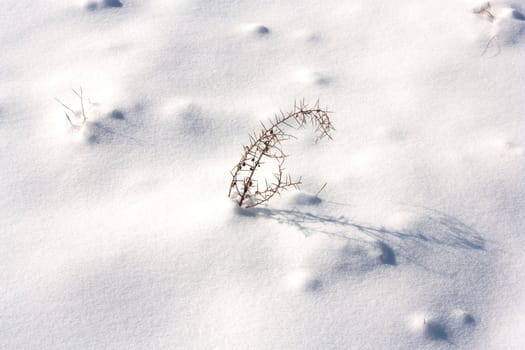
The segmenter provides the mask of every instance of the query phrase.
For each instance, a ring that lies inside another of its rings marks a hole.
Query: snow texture
[[[103,0],[3,0],[0,15],[0,206],[0,349],[525,349],[525,305],[525,180],[525,4],[521,1],[491,1],[488,11],[475,13],[485,2],[465,0],[421,1],[412,0],[292,1],[262,0]],[[287,172],[304,180],[300,191],[287,191],[264,206],[240,211],[227,197],[230,174],[253,130],[280,110],[287,111],[302,97],[308,104],[319,100],[333,112],[334,141],[314,143],[307,131],[288,144]],[[83,103],[73,91],[82,88]]]

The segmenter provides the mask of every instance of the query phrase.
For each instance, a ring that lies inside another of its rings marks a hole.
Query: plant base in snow
[[[72,89],[73,93],[79,98],[80,110],[74,110],[65,104],[57,98],[54,99],[59,103],[65,108],[64,112],[67,120],[70,126],[73,127],[80,128],[86,123],[87,119],[84,104],[84,100],[82,87],[81,86],[78,92],[74,89]],[[75,119],[75,122],[72,120]]]

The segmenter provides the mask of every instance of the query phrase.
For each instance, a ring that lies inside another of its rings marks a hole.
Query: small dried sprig
[[[473,9],[472,12],[478,15],[485,17],[488,21],[492,23],[496,20],[496,16],[492,13],[492,6],[490,2],[487,2]],[[500,53],[501,49],[497,39],[497,35],[493,35],[487,42],[480,56],[484,56],[485,54],[492,45],[493,41],[496,43],[497,51],[492,57],[496,56]]]
[[[295,130],[303,128],[309,124],[313,127],[317,136],[316,142],[324,138],[332,139],[331,134],[334,129],[329,117],[330,111],[320,108],[319,101],[311,108],[302,101],[294,103],[293,111],[287,113],[281,112],[275,116],[268,126],[261,122],[262,130],[258,133],[254,133],[249,136],[251,143],[247,146],[243,146],[243,153],[240,160],[231,172],[232,178],[228,195],[241,207],[250,208],[266,202],[277,194],[292,187],[297,188],[301,183],[301,178],[293,181],[290,175],[284,173],[284,163],[288,155],[284,153],[282,146],[283,142],[295,137],[289,134],[289,130]],[[271,170],[274,179],[268,180],[265,176],[263,168]]]
[[[80,111],[75,111],[57,98],[54,99],[65,108],[64,113],[67,120],[71,127],[82,127],[86,123],[87,119],[84,104],[84,100],[82,87],[80,86],[79,91],[72,89],[73,93],[79,98],[80,107]],[[68,111],[76,118],[74,119],[80,119],[80,124],[74,123]]]
[[[495,20],[495,16],[494,15],[491,11],[491,6],[490,2],[487,2],[473,9],[473,13],[483,15],[485,15],[489,22],[493,22]]]

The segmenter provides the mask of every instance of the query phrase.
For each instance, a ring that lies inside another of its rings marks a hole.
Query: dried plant
[[[492,13],[492,6],[490,2],[487,2],[473,9],[472,12],[478,15],[485,17],[488,21],[492,23],[496,20],[496,16]],[[484,56],[493,42],[496,42],[497,52],[491,57],[497,56],[501,50],[500,46],[497,41],[497,36],[493,35],[487,42],[480,56]]]
[[[494,15],[491,11],[491,6],[490,2],[487,2],[482,5],[473,9],[473,13],[483,15],[491,22],[492,22],[495,20],[495,16]]]
[[[57,98],[54,99],[59,103],[65,108],[64,113],[67,120],[71,127],[82,127],[86,123],[87,119],[84,104],[84,100],[82,87],[80,87],[78,92],[74,89],[72,89],[73,93],[79,98],[80,110],[75,111]],[[68,112],[69,111],[76,120],[80,120],[80,123],[74,123],[71,116]]]
[[[282,148],[282,143],[295,137],[288,132],[303,128],[309,124],[314,128],[316,135],[316,142],[324,138],[332,139],[330,134],[334,129],[329,117],[330,112],[326,109],[321,109],[318,102],[311,108],[302,101],[294,104],[293,111],[286,113],[281,112],[267,125],[261,122],[262,130],[258,133],[254,133],[249,136],[251,143],[247,146],[243,146],[243,153],[241,159],[231,171],[232,179],[228,195],[241,207],[247,208],[254,207],[266,202],[282,191],[292,187],[297,188],[301,182],[301,178],[293,181],[290,175],[284,173],[284,162],[287,157]],[[269,181],[267,175],[272,175],[273,179]]]

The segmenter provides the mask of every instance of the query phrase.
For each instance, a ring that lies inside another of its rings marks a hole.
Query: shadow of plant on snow
[[[427,258],[437,251],[443,252],[468,258],[468,253],[481,252],[485,250],[485,240],[478,231],[454,217],[432,209],[413,207],[410,211],[415,214],[416,219],[398,228],[391,228],[392,225],[377,225],[358,222],[345,216],[334,216],[317,213],[302,209],[283,209],[255,208],[242,214],[260,218],[274,220],[280,223],[290,225],[298,229],[307,237],[314,234],[323,234],[361,243],[379,246],[382,253],[383,264],[396,265],[398,257],[405,261],[433,270],[428,263]]]

